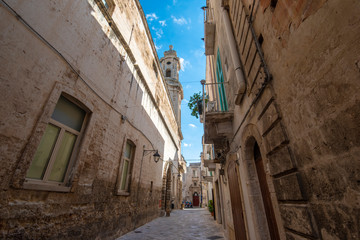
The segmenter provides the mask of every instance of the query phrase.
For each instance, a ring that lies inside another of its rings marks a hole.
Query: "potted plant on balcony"
[[[214,216],[214,211],[213,200],[209,200],[208,205],[208,209],[212,216]]]
[[[191,115],[197,118],[199,118],[199,115],[202,115],[203,111],[204,111],[203,106],[202,97],[202,93],[200,92],[196,93],[194,93],[191,97],[190,95],[190,99],[188,103],[188,106],[191,111]],[[205,104],[206,102],[207,104],[208,100],[205,96]]]
[[[188,101],[188,106],[191,111],[191,115],[197,118],[199,117],[199,114],[198,103],[201,99],[202,101],[202,96],[201,92],[197,93],[194,93],[192,97],[191,95],[189,102]]]

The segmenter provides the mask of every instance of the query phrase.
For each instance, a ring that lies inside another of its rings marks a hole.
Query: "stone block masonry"
[[[149,154],[144,156],[143,149],[158,150],[163,158],[181,156],[180,147],[181,138],[153,42],[150,37],[144,14],[137,0],[115,1],[107,0],[114,9],[106,8],[102,1],[89,0],[80,2],[68,1],[42,3],[35,1],[22,1],[18,2],[4,1],[0,2],[0,63],[4,70],[0,72],[1,83],[0,112],[0,146],[1,152],[0,165],[0,239],[114,239],[161,215],[159,203],[162,197],[162,163],[155,163]],[[129,39],[129,30],[135,24],[131,45],[123,39]],[[53,172],[58,173],[64,169],[62,178],[52,179]],[[36,177],[28,173],[35,168]],[[160,73],[155,75],[154,68]],[[74,122],[81,126],[73,126]],[[156,97],[162,100],[158,103]]]

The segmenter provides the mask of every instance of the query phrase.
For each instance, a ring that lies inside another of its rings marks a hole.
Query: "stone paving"
[[[170,217],[161,217],[156,219],[151,222],[140,227],[133,231],[128,233],[117,239],[118,240],[152,240],[150,239],[159,240],[208,240],[226,239],[221,225],[216,223],[206,208],[189,208],[191,209],[177,210],[173,210]]]

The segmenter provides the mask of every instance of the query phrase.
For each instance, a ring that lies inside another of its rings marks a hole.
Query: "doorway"
[[[240,185],[238,180],[238,176],[239,176],[235,161],[231,161],[228,167],[228,178],[230,194],[231,204],[233,219],[235,235],[236,240],[247,240],[246,236],[245,223],[244,219],[242,203],[240,191]]]
[[[195,207],[199,207],[199,196],[197,192],[196,191],[193,195],[193,206]]]
[[[271,238],[275,240],[280,239],[278,230],[275,216],[274,211],[272,204],[269,190],[268,185],[266,179],[266,175],[263,161],[258,144],[255,141],[254,148],[254,159],[258,178],[262,197],[265,210],[266,218],[268,225],[269,231]]]
[[[214,205],[216,204],[215,210],[217,215],[217,221],[219,224],[223,224],[224,229],[225,227],[225,225],[223,221],[223,215],[222,211],[223,211],[222,207],[221,194],[219,185],[219,181],[218,179],[215,183],[215,192],[214,196],[215,202],[214,200]]]

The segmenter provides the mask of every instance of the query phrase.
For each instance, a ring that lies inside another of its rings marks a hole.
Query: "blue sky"
[[[181,105],[182,111],[182,132],[184,138],[182,142],[182,153],[185,159],[189,163],[199,161],[202,150],[202,146],[201,141],[203,133],[203,126],[198,119],[190,115],[190,111],[187,105],[191,95],[202,90],[200,80],[205,78],[205,67],[204,42],[200,39],[204,37],[203,22],[203,10],[200,8],[205,5],[205,0],[140,0],[144,12],[156,47],[159,59],[169,49],[169,45],[173,45],[173,47],[181,61],[182,69],[179,74],[179,79],[182,84],[184,92],[184,98]]]

